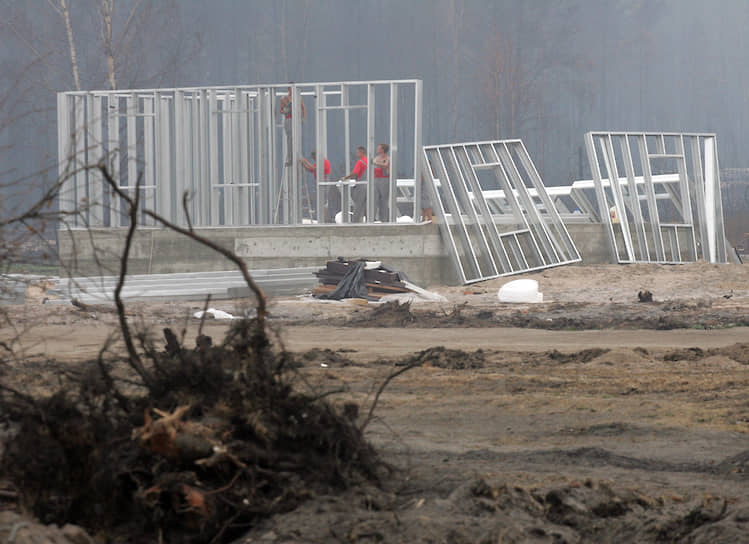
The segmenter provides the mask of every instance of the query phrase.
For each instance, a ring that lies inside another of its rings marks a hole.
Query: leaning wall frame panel
[[[498,277],[579,262],[581,258],[524,145],[521,140],[499,140],[423,147],[422,164],[439,217],[439,225],[454,262],[460,280],[466,284]],[[489,199],[497,199],[500,195],[507,203],[507,207],[490,206]],[[541,199],[544,209],[543,215],[533,198]],[[509,223],[515,227],[508,231],[502,227]],[[506,212],[498,215],[493,212],[501,208]]]
[[[662,263],[675,264],[703,259],[712,263],[727,262],[717,151],[716,134],[702,133],[593,132],[585,134],[586,147],[596,193],[599,214],[605,225],[614,259],[620,263]],[[657,183],[666,191],[656,192]],[[620,176],[620,166],[624,169],[625,177]],[[670,171],[653,173],[656,168]],[[638,160],[634,160],[633,149],[637,154]]]

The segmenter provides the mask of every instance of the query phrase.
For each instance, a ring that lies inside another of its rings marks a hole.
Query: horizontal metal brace
[[[320,110],[343,110],[362,109],[366,109],[369,107],[366,105],[348,105],[346,106],[342,105],[337,106],[326,106],[317,108]]]
[[[387,80],[322,82],[306,83],[296,83],[296,87],[325,86],[335,86],[346,85],[350,87],[362,87],[370,84],[375,85],[396,83],[399,84],[414,84],[421,80],[415,79],[403,79],[399,80]],[[195,92],[203,90],[232,91],[236,89],[237,85],[230,86],[198,87],[168,88],[147,88],[130,90],[126,93],[116,90],[116,94],[123,96],[129,96],[133,94],[139,94],[151,92],[168,92],[172,91]],[[291,85],[285,83],[278,84],[269,84],[253,85],[254,88],[275,89],[284,89]],[[71,96],[83,96],[92,92],[90,91],[69,91],[64,94]],[[96,90],[94,94],[113,94],[113,91],[106,91]]]
[[[243,110],[212,110],[211,113],[220,114],[225,114],[229,113],[233,114],[242,113],[259,113],[260,109],[247,109]]]
[[[356,181],[347,180],[343,181],[318,182],[317,185],[334,186],[332,185],[339,186],[346,186],[365,185],[368,183],[366,180],[362,181]]]
[[[504,232],[500,232],[499,235],[501,237],[516,237],[517,235],[524,234],[530,234],[530,231],[527,229],[523,229],[519,230]]]
[[[253,187],[257,187],[261,185],[257,182],[247,183],[236,183],[228,182],[230,183],[218,184],[212,184],[211,187],[215,189],[226,188],[232,188]]]

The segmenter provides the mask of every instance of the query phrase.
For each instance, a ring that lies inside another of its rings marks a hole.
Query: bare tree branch
[[[127,276],[128,260],[134,234],[137,228],[137,222],[138,208],[140,197],[140,187],[142,179],[140,177],[136,183],[135,198],[128,201],[129,207],[128,212],[130,221],[125,242],[120,261],[120,271],[118,281],[114,293],[115,302],[117,309],[119,322],[123,337],[129,357],[130,363],[143,380],[147,387],[151,388],[153,381],[149,373],[144,367],[135,347],[130,331],[125,312],[125,307],[121,297],[121,293]]]
[[[363,432],[371,421],[374,415],[374,412],[382,393],[393,379],[411,369],[422,365],[424,361],[420,358],[389,374],[386,378],[380,385],[371,404],[366,418],[360,427],[360,431]]]
[[[223,256],[237,266],[241,273],[246,284],[256,298],[257,304],[257,322],[260,329],[265,330],[267,314],[267,299],[262,291],[250,275],[245,262],[232,251],[219,245],[211,240],[200,235],[189,228],[182,227],[170,221],[151,210],[147,209],[142,212],[168,228],[178,233],[182,234],[215,251]],[[125,201],[132,208],[134,203],[132,197],[120,188],[109,171],[105,163],[99,163],[98,165],[89,167],[99,169],[103,177],[114,193]],[[131,218],[131,223],[136,222]]]

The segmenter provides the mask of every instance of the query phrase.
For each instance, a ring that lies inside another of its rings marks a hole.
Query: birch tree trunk
[[[70,16],[69,5],[67,0],[60,0],[56,3],[52,0],[48,0],[48,2],[51,6],[62,18],[65,25],[70,54],[75,90],[80,91],[81,87],[77,57],[75,44]]]
[[[116,89],[116,75],[115,60],[112,35],[112,22],[114,7],[114,0],[101,0],[101,9],[102,39],[103,43],[107,69],[107,81],[111,89]]]

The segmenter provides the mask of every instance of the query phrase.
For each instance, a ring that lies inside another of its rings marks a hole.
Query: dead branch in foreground
[[[380,396],[391,380],[417,364],[395,371],[379,387],[364,424],[357,425],[359,410],[355,403],[333,404],[329,395],[303,386],[295,357],[267,339],[266,300],[239,257],[187,228],[182,228],[148,210],[146,214],[165,226],[217,251],[238,266],[257,301],[257,317],[233,323],[223,342],[216,344],[200,332],[195,347],[187,347],[170,329],[164,329],[166,348],[157,349],[145,334],[131,330],[122,297],[139,211],[138,190],[133,197],[121,190],[105,167],[97,166],[114,193],[125,201],[130,222],[125,238],[115,296],[120,329],[125,342],[126,357],[105,357],[113,343],[111,338],[96,358],[70,373],[53,394],[34,397],[0,384],[0,413],[16,425],[0,461],[0,477],[9,479],[19,490],[18,504],[46,522],[73,523],[111,539],[132,541],[229,542],[263,518],[289,510],[315,494],[339,492],[349,487],[379,482],[388,469],[364,435]]]
[[[256,305],[258,326],[264,329],[267,316],[267,301],[265,295],[250,275],[245,262],[233,252],[196,233],[191,225],[187,228],[182,227],[170,221],[151,210],[145,209],[143,213],[168,228],[193,240],[217,252],[233,263],[240,271],[249,289],[256,296]],[[131,210],[135,204],[133,197],[122,190],[112,176],[105,163],[101,163],[96,166],[100,171],[106,182],[115,193],[126,202]],[[135,208],[137,214],[137,205]]]

